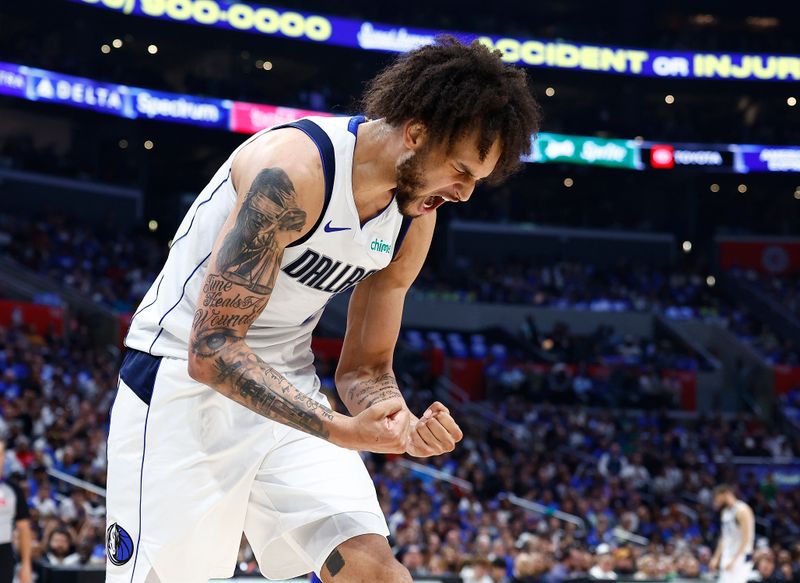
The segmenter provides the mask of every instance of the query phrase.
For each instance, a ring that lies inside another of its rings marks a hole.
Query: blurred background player
[[[716,550],[710,562],[710,568],[719,570],[719,583],[746,583],[753,571],[752,555],[754,547],[755,531],[755,523],[754,514],[750,506],[745,502],[737,498],[733,486],[726,484],[722,484],[715,487],[713,502],[715,509],[721,510],[721,524],[720,535]]]
[[[32,579],[31,546],[32,541],[29,508],[24,494],[18,485],[5,479],[4,472],[6,457],[6,451],[5,441],[0,440],[0,583],[11,583],[14,577],[16,558],[12,543],[16,531],[17,539],[17,548],[20,560],[19,567],[19,583],[31,583]]]

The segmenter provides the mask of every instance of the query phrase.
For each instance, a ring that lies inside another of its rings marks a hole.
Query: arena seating
[[[429,474],[405,467],[400,460],[374,456],[366,457],[391,528],[394,548],[405,564],[420,574],[461,573],[466,582],[493,568],[519,580],[558,581],[585,575],[596,564],[609,564],[621,575],[642,571],[653,577],[689,576],[706,572],[717,529],[709,498],[712,485],[723,479],[738,479],[744,497],[754,506],[758,518],[759,553],[783,568],[787,551],[800,560],[800,547],[794,544],[800,531],[800,490],[786,489],[734,460],[780,460],[800,455],[800,444],[750,416],[681,418],[664,412],[626,411],[542,404],[535,395],[513,391],[499,400],[480,403],[500,424],[462,412],[465,441],[453,454],[423,462],[429,467],[469,482],[471,491],[431,479]],[[117,353],[90,347],[86,328],[71,329],[69,339],[34,333],[22,324],[0,329],[0,402],[3,432],[9,441],[6,472],[24,487],[34,512],[37,558],[59,564],[95,564],[103,560],[103,504],[100,496],[50,480],[46,470],[54,470],[100,485],[104,483],[105,443],[109,408],[114,397]],[[423,410],[430,398],[429,387],[417,387],[407,396],[412,410]],[[548,512],[531,514],[508,501],[507,492],[542,505]],[[250,550],[243,545],[240,564],[244,573],[256,569]],[[583,528],[556,518],[557,510],[581,518]],[[642,537],[637,545],[628,541],[630,533]]]

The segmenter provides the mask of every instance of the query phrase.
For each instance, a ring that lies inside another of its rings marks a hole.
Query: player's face
[[[413,151],[397,165],[395,198],[402,215],[416,217],[433,212],[445,202],[466,202],[470,197],[478,181],[490,175],[500,157],[501,149],[499,140],[495,141],[482,162],[477,149],[477,133],[461,138],[449,153],[445,144],[432,147],[426,144]]]

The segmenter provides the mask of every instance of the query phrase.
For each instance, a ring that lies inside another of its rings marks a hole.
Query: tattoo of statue
[[[241,208],[237,215],[235,225],[224,239],[218,254],[216,266],[223,278],[229,282],[240,285],[254,293],[270,294],[280,267],[280,251],[276,236],[278,232],[301,231],[306,224],[306,213],[296,205],[296,195],[293,184],[286,173],[281,168],[266,168],[258,174],[244,200]]]

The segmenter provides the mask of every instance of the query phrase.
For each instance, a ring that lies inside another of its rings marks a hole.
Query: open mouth
[[[430,211],[435,209],[442,205],[445,201],[445,199],[438,195],[434,195],[426,197],[423,201],[422,208],[426,211]]]

